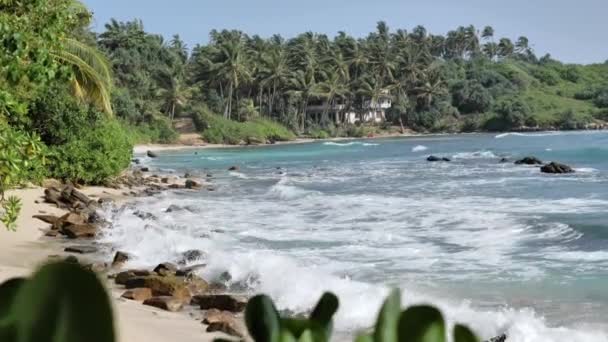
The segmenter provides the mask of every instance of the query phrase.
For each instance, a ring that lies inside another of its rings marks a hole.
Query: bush
[[[527,116],[529,115],[531,111],[529,107],[525,102],[520,99],[514,98],[501,99],[503,100],[498,101],[493,110],[498,114],[498,116],[503,122],[505,126],[510,128],[523,126],[525,124]]]
[[[453,105],[462,113],[482,113],[487,111],[492,106],[493,98],[489,91],[480,84],[480,83],[472,81],[462,81],[453,85],[451,90],[453,99]]]
[[[255,119],[249,122],[238,122],[227,119],[212,113],[206,108],[202,107],[193,110],[192,116],[196,127],[201,133],[202,138],[209,143],[222,144],[263,143],[270,141],[285,141],[295,139],[295,134],[280,124],[270,120],[264,119]]]
[[[590,100],[594,99],[597,93],[597,91],[593,89],[588,88],[583,90],[582,90],[574,94],[574,98],[578,100]]]
[[[569,130],[584,129],[587,124],[591,120],[585,116],[577,116],[574,110],[570,109],[565,111],[558,114],[556,124],[559,128],[565,130]]]
[[[53,88],[46,91],[43,96],[33,103],[29,112],[30,128],[39,134],[42,140],[48,145],[58,145],[63,144],[80,136],[99,120],[103,118],[104,114],[77,100],[64,89],[58,88]]]
[[[170,120],[168,118],[155,116],[151,118],[149,122],[136,125],[123,121],[123,126],[131,138],[132,142],[137,144],[152,143],[171,143],[176,141],[179,135],[172,127]]]
[[[608,88],[602,90],[597,93],[594,99],[594,104],[599,107],[602,108],[608,108]]]
[[[576,66],[566,66],[560,70],[560,74],[562,79],[575,83],[576,83],[580,80],[581,76],[581,74],[579,70]]]
[[[553,86],[558,84],[560,79],[560,76],[555,70],[544,67],[540,67],[532,71],[532,75],[540,81],[548,85]]]
[[[78,183],[95,184],[102,184],[110,178],[116,176],[129,165],[132,154],[133,143],[120,124],[116,121],[106,121],[98,123],[95,127],[91,127],[81,136],[65,144],[52,148],[50,156],[52,160],[50,172],[53,177]]]

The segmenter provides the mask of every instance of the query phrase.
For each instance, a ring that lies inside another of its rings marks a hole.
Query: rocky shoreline
[[[84,194],[74,184],[65,184],[52,180],[46,180],[43,200],[66,212],[61,216],[42,213],[37,214],[32,217],[48,224],[48,228],[43,235],[61,245],[64,253],[57,255],[49,255],[48,259],[55,260],[62,259],[80,264],[96,273],[103,279],[108,279],[108,286],[113,293],[118,292],[121,299],[136,302],[169,312],[184,312],[200,321],[206,326],[205,331],[210,333],[219,332],[231,337],[241,339],[247,337],[242,316],[248,298],[229,292],[225,285],[218,283],[212,283],[196,275],[195,271],[204,267],[205,252],[196,250],[184,252],[177,264],[166,262],[158,265],[152,269],[129,269],[124,267],[132,256],[127,252],[115,251],[112,259],[108,259],[108,246],[100,246],[95,239],[109,223],[99,214],[99,210],[106,205],[123,206],[129,203],[118,204],[110,197],[93,198]],[[213,192],[213,185],[207,180],[202,180],[190,176],[178,177],[167,175],[148,175],[149,171],[146,167],[135,166],[113,182],[110,187],[118,189],[124,189],[123,196],[130,197],[153,196],[163,191],[178,190],[195,191],[205,189]],[[138,213],[142,215],[153,215],[149,213]]]

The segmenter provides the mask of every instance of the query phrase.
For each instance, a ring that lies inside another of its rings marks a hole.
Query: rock
[[[190,299],[190,293],[183,279],[178,278],[174,276],[166,276],[166,277],[151,275],[152,276],[136,277],[127,279],[125,286],[128,289],[139,288],[141,287],[150,288],[154,296],[172,296],[183,300]]]
[[[576,171],[567,165],[555,162],[551,162],[551,163],[545,165],[541,167],[541,172],[545,173],[558,174],[574,173]]]
[[[518,165],[542,165],[543,163],[542,161],[537,158],[532,156],[529,156],[515,161],[515,164]]]
[[[56,230],[47,230],[44,235],[48,237],[55,237],[59,235],[59,232]]]
[[[502,335],[497,336],[486,341],[484,342],[505,342],[507,340],[507,336],[506,334],[502,334]]]
[[[190,173],[186,172],[183,177],[186,178],[191,178],[192,176]]]
[[[145,301],[153,297],[151,289],[147,288],[134,288],[123,293],[121,297],[124,298],[137,301]]]
[[[210,284],[207,290],[208,293],[213,294],[220,294],[225,293],[228,289],[229,288],[225,285],[224,284],[215,282]]]
[[[158,154],[152,151],[148,150],[146,153],[148,157],[153,158],[157,158],[158,156]]]
[[[169,182],[169,178],[168,177],[164,177],[162,178],[161,179],[161,183],[167,184]]]
[[[132,159],[132,163],[136,164],[136,165],[140,164],[140,159],[134,158],[136,159]]]
[[[143,167],[139,169],[141,170],[139,171],[144,172],[149,172],[149,168],[147,167]]]
[[[197,189],[202,187],[201,184],[193,180],[188,179],[188,180],[185,181],[185,185],[184,183],[186,189]]]
[[[500,163],[505,163],[509,162],[508,158],[501,158]]]
[[[232,314],[228,312],[224,312],[217,310],[209,310],[206,314],[203,323],[208,325],[206,332],[217,332],[217,331],[225,333],[229,335],[234,336],[241,338],[244,336],[240,331],[239,327],[235,318]]]
[[[167,187],[170,189],[180,189],[185,188],[185,187],[179,184],[171,184]]]
[[[239,167],[237,166],[232,166],[227,170],[232,171],[238,171],[239,169]]]
[[[54,225],[59,219],[59,217],[51,215],[33,215],[33,218],[35,218],[49,224]]]
[[[191,304],[200,306],[200,310],[205,310],[216,309],[224,311],[235,312],[240,312],[244,311],[247,304],[247,299],[243,297],[239,297],[226,294],[212,294],[210,295],[199,295],[192,297]]]
[[[191,294],[195,295],[202,294],[208,291],[209,287],[209,285],[205,280],[198,276],[192,273],[190,273],[190,274],[186,276],[185,281],[186,285],[189,290]]]
[[[137,210],[133,212],[133,215],[143,220],[157,220],[157,217],[153,214],[148,212]]]
[[[168,296],[160,296],[158,297],[153,297],[148,299],[143,302],[144,305],[152,306],[160,309],[172,312],[176,312],[182,309],[184,303],[178,299]]]
[[[71,246],[64,249],[64,251],[69,253],[86,254],[96,253],[99,250],[95,247],[91,246],[85,246],[87,245],[83,246]]]
[[[115,254],[115,255],[112,262],[112,267],[115,267],[120,266],[130,259],[130,255],[124,252],[118,251]]]
[[[451,160],[449,158],[445,157],[439,157],[432,155],[427,158],[427,161],[432,162],[440,162],[438,161],[450,162]]]
[[[188,264],[186,263],[192,262],[206,258],[206,253],[200,250],[189,250],[182,253],[181,252],[181,257],[179,262],[178,263],[178,264],[183,265]]]
[[[171,263],[161,263],[155,267],[153,271],[158,274],[162,276],[175,275],[176,271],[178,270],[177,266]]]
[[[71,239],[86,238],[91,238],[96,236],[97,229],[94,225],[86,223],[88,224],[69,224],[64,226],[60,231],[60,233]]]
[[[117,274],[115,276],[114,280],[116,284],[122,285],[126,285],[129,280],[135,278],[149,276],[153,274],[150,271],[146,270],[127,270],[129,271],[124,271]]]
[[[177,276],[185,276],[183,277],[189,276],[198,270],[205,268],[208,265],[204,264],[199,264],[195,265],[177,270],[175,274]]]

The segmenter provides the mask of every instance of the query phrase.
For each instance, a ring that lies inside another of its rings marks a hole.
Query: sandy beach
[[[45,189],[38,187],[27,189],[12,190],[7,192],[7,196],[13,195],[19,197],[23,202],[22,212],[18,220],[18,227],[16,232],[11,232],[4,229],[0,230],[0,282],[15,277],[24,277],[32,273],[39,265],[47,260],[49,255],[64,255],[61,244],[43,236],[43,231],[49,225],[32,217],[37,214],[61,215],[65,212],[50,204],[44,203],[43,197]],[[165,312],[137,302],[119,298],[124,290],[114,289],[109,292],[113,302],[118,338],[119,342],[158,342],[171,341],[190,342],[211,341],[219,335],[207,333],[204,325],[182,313]],[[123,190],[98,187],[91,187],[81,190],[90,197],[112,197],[118,200],[127,200],[122,194]]]

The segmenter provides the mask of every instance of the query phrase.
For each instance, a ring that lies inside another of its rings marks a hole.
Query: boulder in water
[[[502,334],[502,335],[497,336],[486,341],[484,342],[505,342],[507,340],[507,336],[506,334]]]
[[[545,173],[558,174],[574,173],[576,171],[567,165],[555,162],[551,162],[551,163],[545,165],[541,167],[541,172]]]
[[[518,165],[542,165],[543,163],[541,160],[533,156],[529,156],[515,161],[515,164]]]
[[[157,158],[158,156],[158,154],[152,151],[148,150],[146,153],[148,157],[153,158]]]
[[[446,157],[439,157],[432,155],[427,158],[427,161],[432,162],[441,162],[441,161],[445,162],[449,162],[452,160]]]
[[[505,157],[503,157],[502,159],[501,157],[500,163],[505,163],[509,162],[509,159]]]
[[[237,166],[232,166],[227,170],[232,171],[238,171],[239,169],[239,167]]]

